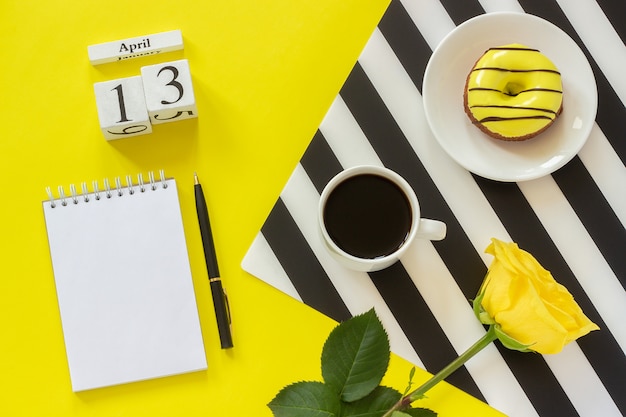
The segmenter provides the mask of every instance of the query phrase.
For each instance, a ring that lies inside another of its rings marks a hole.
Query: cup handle
[[[419,222],[417,233],[417,237],[423,238],[435,241],[441,240],[445,238],[447,230],[446,224],[440,221],[436,220],[421,218]]]

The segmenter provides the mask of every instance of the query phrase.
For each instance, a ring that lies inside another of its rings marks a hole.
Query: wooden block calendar
[[[100,128],[106,140],[113,140],[152,133],[152,124],[168,123],[197,117],[197,111],[188,59],[174,61],[140,67],[141,75],[95,83],[94,88]],[[180,30],[155,34],[88,46],[88,52],[91,63],[95,65],[103,63],[155,54],[183,48],[183,42]]]

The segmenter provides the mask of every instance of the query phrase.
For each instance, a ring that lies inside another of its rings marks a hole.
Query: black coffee
[[[323,215],[327,231],[334,242],[344,251],[359,258],[374,259],[388,255],[396,251],[405,241],[410,230],[412,222],[412,216],[410,203],[406,195],[396,184],[384,177],[373,174],[362,174],[348,178],[340,183],[330,194],[325,205]]]

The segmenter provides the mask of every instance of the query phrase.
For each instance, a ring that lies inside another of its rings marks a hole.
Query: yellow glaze
[[[562,103],[562,86],[560,73],[554,64],[544,55],[537,50],[520,44],[509,44],[490,49],[479,59],[469,76],[467,84],[466,106],[472,114],[474,121],[498,136],[512,140],[537,134],[551,124],[560,111]]]

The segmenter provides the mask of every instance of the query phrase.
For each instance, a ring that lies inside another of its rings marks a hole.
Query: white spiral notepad
[[[114,184],[94,182],[90,191],[84,182],[79,193],[73,185],[67,194],[61,186],[56,196],[48,189],[49,199],[43,202],[45,218],[72,386],[74,391],[78,391],[207,369],[207,365],[175,180],[165,179],[161,170],[161,179],[155,179],[151,173],[145,184],[140,174],[134,182],[127,176],[124,186],[118,178]]]

